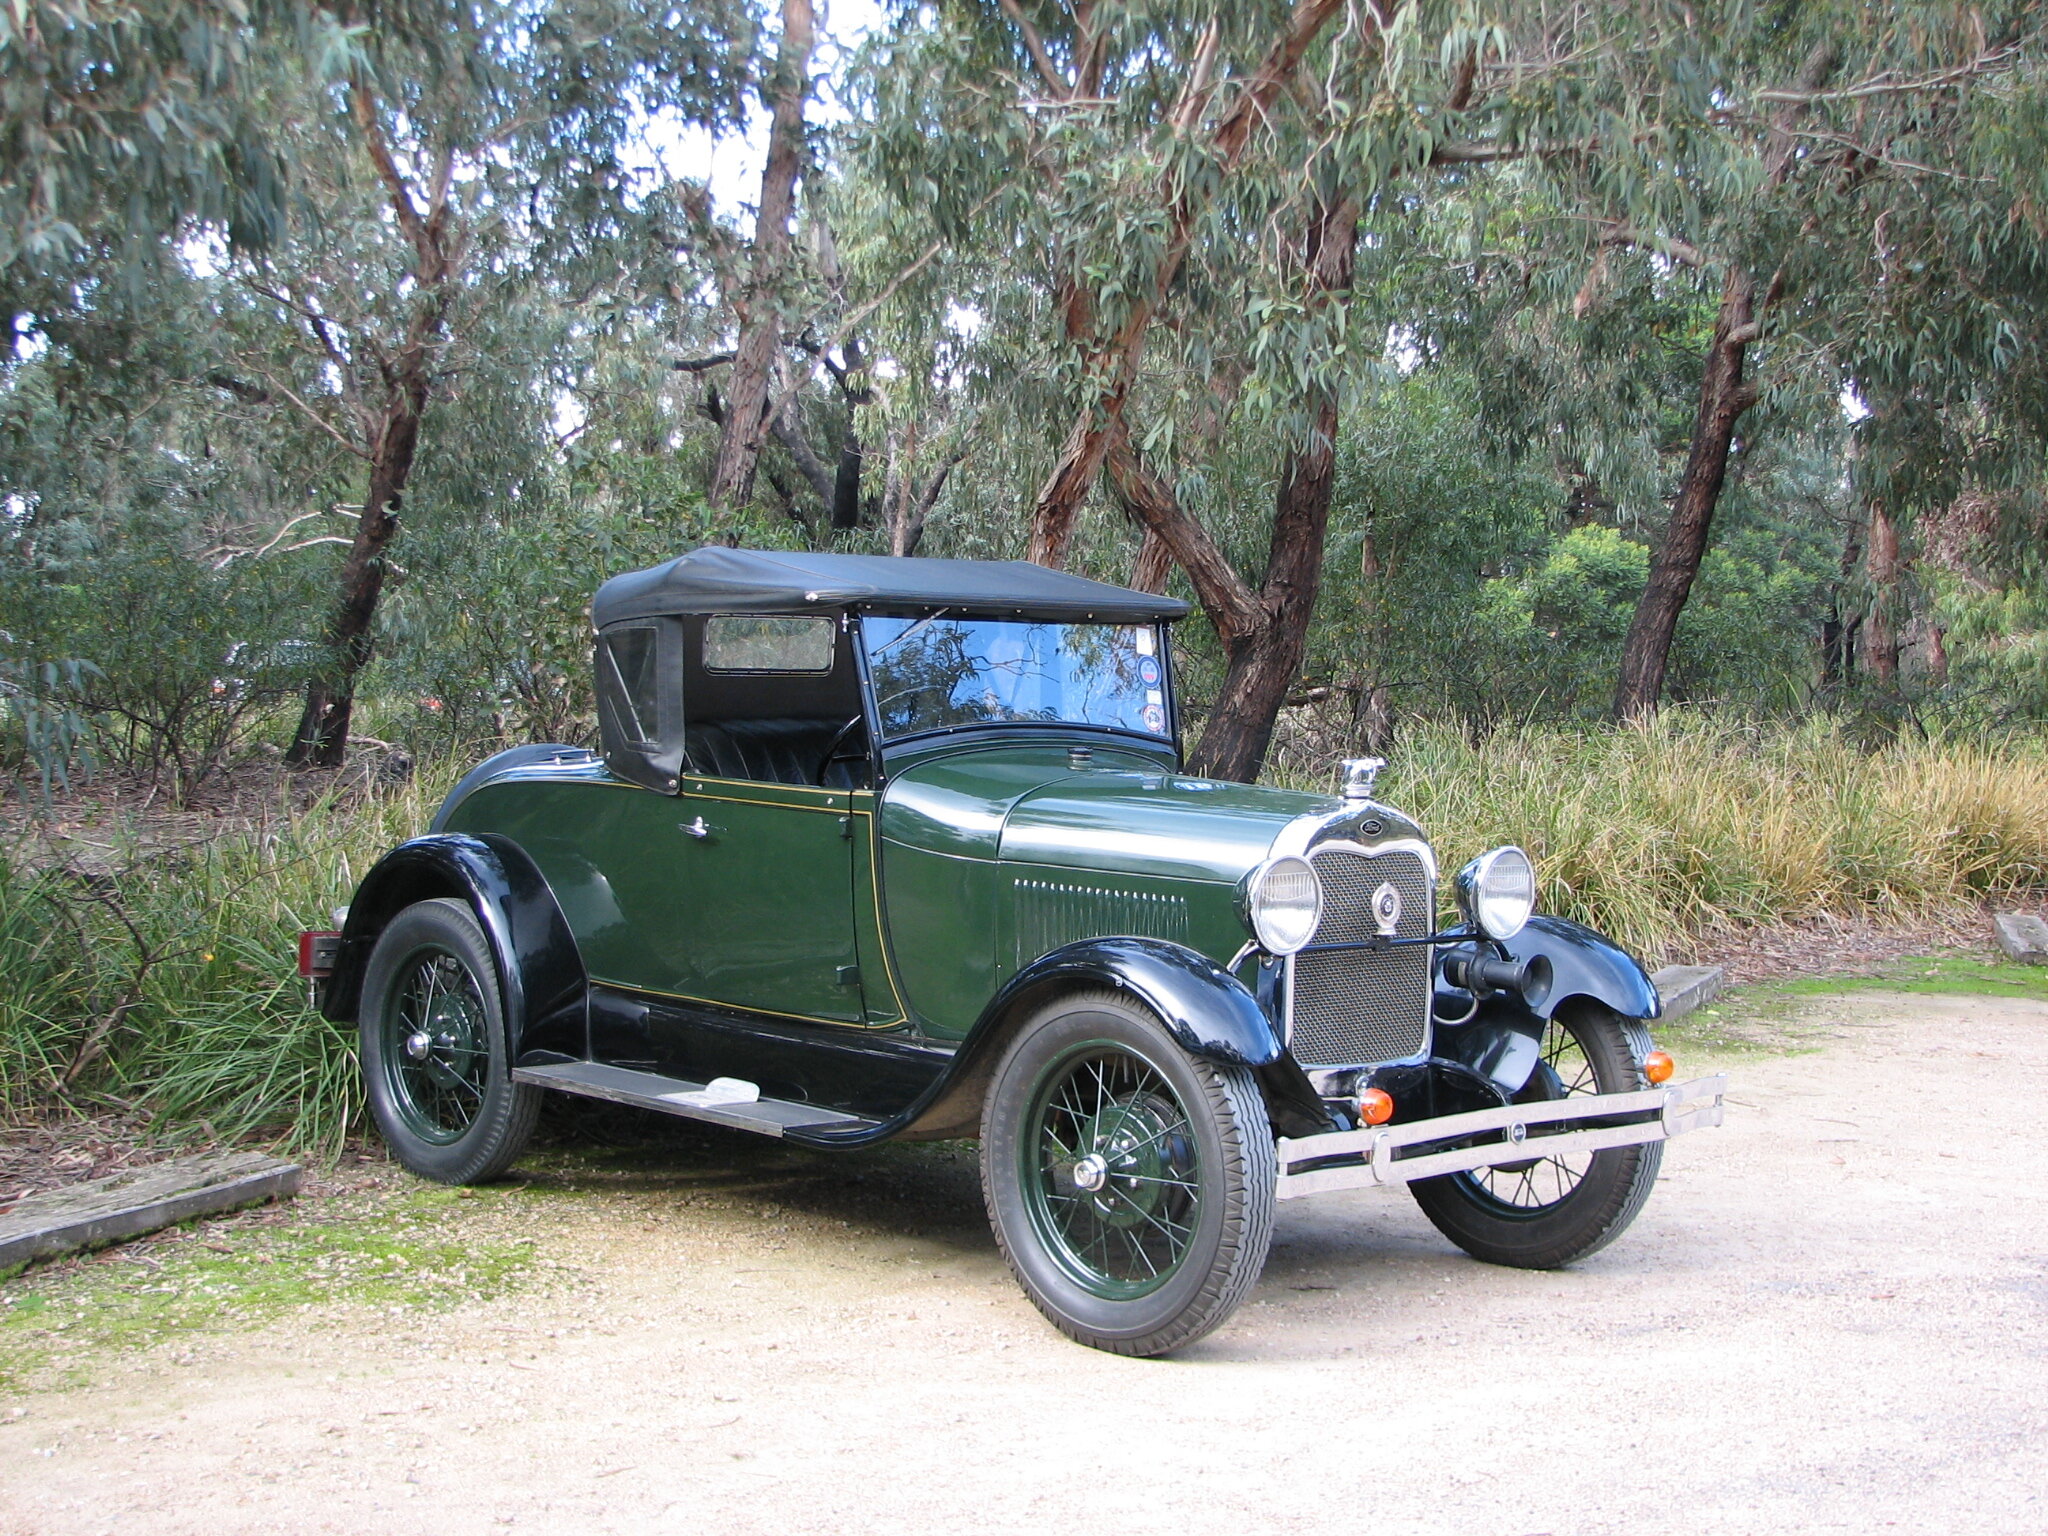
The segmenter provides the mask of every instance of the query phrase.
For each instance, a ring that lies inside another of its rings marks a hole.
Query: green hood
[[[1052,781],[1021,799],[1006,818],[999,851],[1003,861],[1177,879],[1234,883],[1266,858],[1279,831],[1302,813],[1336,810],[1340,803],[1330,798],[1176,775],[1093,770]]]
[[[1064,750],[1036,747],[973,751],[922,762],[892,780],[884,797],[883,830],[891,840],[932,852],[1026,864],[1232,884],[1266,857],[1280,830],[1300,814],[1338,810],[1342,802],[1328,797],[1194,778],[1163,770],[1136,754],[1099,750],[1094,767],[1072,770]]]

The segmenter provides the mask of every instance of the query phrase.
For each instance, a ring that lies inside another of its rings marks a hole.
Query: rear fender
[[[1157,1016],[1176,1042],[1191,1054],[1229,1065],[1258,1069],[1278,1063],[1285,1051],[1277,1029],[1245,985],[1209,957],[1168,941],[1130,936],[1078,941],[1042,956],[1009,980],[987,1007],[963,1043],[945,1089],[906,1132],[915,1139],[976,1134],[981,1104],[1002,1047],[1037,1009],[1063,993],[1099,990],[1125,991]]]
[[[502,836],[438,833],[413,839],[392,850],[365,876],[350,905],[335,966],[321,995],[322,1012],[332,1021],[350,1023],[358,1020],[364,974],[378,937],[400,910],[422,900],[450,897],[467,903],[483,928],[495,954],[515,1062],[540,1051],[552,1059],[583,1058],[587,1053],[587,979],[575,940],[544,878],[519,845]]]

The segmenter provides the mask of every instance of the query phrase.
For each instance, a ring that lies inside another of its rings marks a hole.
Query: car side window
[[[835,646],[835,624],[830,618],[717,615],[707,619],[704,634],[704,665],[713,673],[790,673],[820,675],[831,672]]]
[[[606,649],[617,680],[620,722],[631,742],[646,745],[660,741],[657,654],[657,631],[654,625],[618,626],[606,634]]]

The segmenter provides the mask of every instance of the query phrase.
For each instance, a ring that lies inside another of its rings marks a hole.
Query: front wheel
[[[1478,1260],[1535,1270],[1560,1267],[1598,1251],[1628,1227],[1647,1199],[1661,1165],[1662,1142],[1551,1156],[1540,1155],[1541,1136],[1532,1133],[1522,1149],[1539,1155],[1491,1167],[1413,1182],[1409,1189],[1425,1215],[1447,1237]],[[1573,1096],[1625,1092],[1648,1087],[1640,1066],[1651,1045],[1644,1025],[1597,1004],[1583,1004],[1554,1016],[1546,1026],[1537,1067],[1516,1102],[1546,1102]]]
[[[1196,1340],[1222,1323],[1248,1294],[1264,1263],[1274,1220],[1276,1168],[1272,1131],[1253,1075],[1187,1055],[1148,1011],[1113,993],[1060,999],[1025,1025],[996,1066],[984,1108],[981,1165],[985,1197],[996,1237],[1018,1281],[1047,1318],[1076,1341],[1127,1356],[1157,1356]]]
[[[487,939],[467,905],[451,899],[418,901],[398,914],[380,935],[366,968],[359,1022],[360,1058],[368,1106],[396,1160],[415,1173],[447,1184],[478,1183],[502,1173],[523,1150],[537,1118],[541,1090],[512,1082],[507,1028],[495,960]]]

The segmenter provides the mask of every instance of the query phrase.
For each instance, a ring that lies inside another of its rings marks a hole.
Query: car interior
[[[847,789],[869,787],[871,776],[868,741],[850,635],[833,618],[817,616],[708,615],[682,621],[684,742],[688,763],[694,772],[723,778]]]

